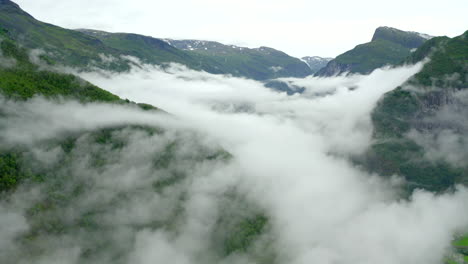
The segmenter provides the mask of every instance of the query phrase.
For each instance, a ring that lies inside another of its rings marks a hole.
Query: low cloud
[[[371,132],[370,112],[382,95],[404,82],[421,69],[419,65],[378,70],[367,76],[335,77],[330,79],[310,78],[294,81],[307,89],[304,94],[291,96],[273,91],[255,81],[194,71],[178,65],[167,67],[144,66],[122,74],[97,72],[79,74],[84,78],[124,98],[139,102],[150,103],[171,113],[164,115],[119,105],[88,104],[84,105],[74,102],[52,103],[39,98],[22,103],[3,100],[1,106],[6,115],[0,123],[1,142],[7,146],[25,145],[30,147],[25,156],[39,168],[55,168],[55,175],[67,177],[63,189],[86,183],[86,191],[74,199],[65,207],[51,212],[52,218],[72,223],[78,219],[96,219],[100,225],[98,229],[66,229],[62,234],[46,233],[39,235],[44,254],[40,254],[43,260],[53,262],[61,255],[62,263],[76,263],[83,256],[91,255],[90,263],[144,263],[166,262],[181,263],[260,263],[260,252],[270,252],[275,263],[440,263],[449,249],[453,236],[467,229],[468,213],[465,209],[468,198],[468,191],[462,186],[452,193],[437,195],[419,189],[406,201],[398,196],[402,181],[397,177],[387,179],[365,173],[348,161],[350,155],[362,153],[370,144]],[[247,212],[267,216],[268,222],[261,237],[253,242],[249,250],[225,254],[222,249],[224,243],[216,237],[217,229],[227,233],[234,231],[219,225],[223,218],[234,219]],[[91,131],[130,124],[161,128],[165,132],[151,133],[137,128],[127,127],[113,131],[111,137],[124,144],[116,147],[110,143],[98,146]],[[74,148],[68,155],[61,146],[51,147],[43,142],[69,132],[80,132]],[[3,256],[26,263],[33,262],[26,256],[14,255],[29,247],[17,244],[6,236],[1,238],[16,248]],[[12,197],[19,201],[28,190],[44,194],[40,186],[19,188]],[[18,220],[28,209],[27,203],[20,203],[24,206],[8,207]],[[17,222],[13,234],[34,228],[34,223]],[[178,180],[160,190],[157,184],[175,175],[183,175]],[[12,221],[12,214],[0,213],[0,222]],[[233,155],[230,159],[214,158],[224,150]],[[171,154],[168,164],[162,162],[168,150]],[[315,91],[330,91],[322,96],[316,96]],[[89,249],[89,245],[96,246],[98,250]]]
[[[435,103],[429,111],[432,113],[420,121],[423,128],[419,130],[415,129],[409,132],[407,136],[419,145],[423,147],[425,151],[425,155],[429,160],[436,161],[443,160],[457,167],[465,167],[468,156],[468,111],[466,110],[468,106],[468,92],[463,90],[457,91],[449,91],[445,88],[444,94],[440,96],[442,98],[439,106]]]

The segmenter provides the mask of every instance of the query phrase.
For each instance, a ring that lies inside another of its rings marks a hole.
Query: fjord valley
[[[369,41],[335,57],[303,56],[299,58],[266,46],[256,48],[207,40],[113,32],[99,29],[68,29],[38,20],[13,1],[0,0],[0,263],[123,263],[231,264],[262,263],[435,263],[465,263],[468,259],[468,188],[468,30],[454,37],[435,36],[383,26],[376,28]]]

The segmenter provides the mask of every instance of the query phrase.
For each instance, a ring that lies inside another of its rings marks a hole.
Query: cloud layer
[[[40,216],[46,221],[57,219],[68,224],[85,219],[98,220],[99,229],[66,229],[61,233],[39,233],[33,242],[18,242],[14,237],[34,228],[38,224],[27,217],[31,202],[41,200],[51,186],[33,185],[21,187],[7,202],[0,203],[0,223],[7,223],[11,228],[1,230],[2,257],[21,263],[38,263],[37,257],[33,259],[20,253],[27,249],[39,249],[40,263],[79,263],[86,254],[93,256],[90,263],[260,263],[271,258],[277,263],[440,263],[448,251],[454,235],[467,229],[468,213],[465,209],[468,198],[468,191],[461,187],[452,193],[438,195],[418,190],[406,201],[398,196],[402,181],[398,177],[384,178],[366,173],[349,162],[350,155],[362,153],[370,143],[372,128],[369,115],[379,98],[421,69],[419,64],[395,69],[378,69],[368,76],[337,77],[329,79],[310,78],[302,80],[288,80],[307,88],[304,94],[291,96],[273,91],[254,81],[193,71],[177,65],[164,69],[147,66],[124,74],[82,73],[82,77],[124,98],[139,102],[150,103],[169,111],[171,115],[156,114],[129,107],[95,104],[81,105],[75,102],[54,103],[38,99],[23,103],[3,101],[1,110],[6,114],[0,123],[2,145],[8,147],[29,146],[25,156],[37,170],[51,170],[65,179],[62,190],[85,183],[87,189],[64,206]],[[234,230],[230,222],[262,214],[269,220],[262,233],[247,250],[226,254],[222,248],[224,236]],[[44,143],[69,134],[78,135],[75,146],[69,154],[63,146]],[[120,126],[111,133],[112,140],[102,145],[96,144],[95,130]],[[131,125],[162,128],[163,132],[152,133],[140,127],[127,127]],[[231,154],[231,158],[222,158],[223,149]],[[177,179],[162,189],[167,179]],[[163,157],[170,152],[170,160]]]

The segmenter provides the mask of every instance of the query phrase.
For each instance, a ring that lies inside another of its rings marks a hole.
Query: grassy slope
[[[142,60],[142,62],[150,64],[158,64],[174,62],[186,65],[190,68],[200,70],[205,70],[209,72],[217,73],[212,65],[200,65],[195,57],[170,45],[163,41],[152,37],[128,33],[110,33],[101,31],[81,29],[80,32],[90,37],[97,39],[110,48],[117,50],[123,54],[136,57]]]
[[[184,64],[191,68],[204,70],[211,73],[218,74],[218,73],[250,78],[258,80],[262,80],[280,77],[303,77],[312,73],[305,63],[298,59],[276,50],[264,47],[257,49],[242,48],[242,50],[216,42],[202,41],[210,46],[207,50],[202,49],[190,50],[179,50],[173,47],[161,40],[149,37],[134,34],[122,33],[110,33],[91,30],[83,30],[81,31],[99,39],[108,46],[116,49],[125,51],[132,55],[140,58],[144,58],[144,61],[149,63],[162,62],[176,62]],[[179,48],[178,41],[173,40],[170,42]],[[279,71],[274,71],[271,67],[281,67]],[[166,53],[161,54],[160,50],[166,50]]]
[[[429,161],[424,158],[424,149],[411,140],[404,136],[411,129],[418,129],[418,121],[430,115],[440,107],[439,100],[433,100],[444,94],[445,91],[467,89],[468,63],[468,31],[461,36],[451,39],[444,37],[434,38],[426,42],[405,61],[409,63],[414,63],[420,61],[429,56],[431,60],[424,67],[421,71],[409,80],[408,84],[418,87],[418,92],[405,90],[400,87],[386,94],[377,105],[372,114],[372,120],[374,127],[374,138],[375,142],[368,151],[366,159],[366,168],[388,176],[395,174],[404,176],[408,182],[408,192],[415,188],[422,188],[437,191],[443,191],[457,183],[468,184],[468,166],[455,167],[442,160],[436,161]],[[455,250],[462,258],[461,262],[451,256],[446,259],[444,263],[459,264],[468,262],[468,237],[465,236],[452,242]],[[457,73],[462,77],[448,82],[446,77]],[[427,132],[438,125],[432,124]]]
[[[431,124],[421,127],[421,120],[434,114],[444,103],[437,98],[444,96],[450,91],[468,88],[467,78],[462,78],[468,74],[468,31],[461,36],[451,39],[444,37],[430,40],[415,52],[407,61],[414,62],[421,60],[425,55],[430,55],[431,61],[425,65],[421,72],[420,72],[407,82],[419,88],[419,92],[407,90],[400,87],[386,94],[374,110],[372,114],[372,120],[374,127],[374,137],[375,141],[368,153],[367,162],[367,167],[384,175],[398,174],[403,176],[415,187],[420,187],[432,190],[443,190],[451,186],[455,183],[468,183],[468,166],[455,167],[442,160],[438,161],[429,161],[424,158],[424,150],[414,142],[404,135],[412,129],[418,130],[423,129],[427,133],[437,128],[437,124]],[[449,82],[445,77],[456,74],[463,77],[457,79],[452,78]]]
[[[412,32],[407,32],[393,28],[384,27],[380,27],[376,29],[376,30],[373,36],[372,41],[379,40],[386,40],[400,45],[407,48],[411,49],[420,47],[426,40],[425,38],[420,36],[418,33]]]
[[[369,73],[375,69],[387,65],[395,65],[400,63],[406,59],[411,53],[411,49],[421,46],[426,40],[418,35],[417,33],[401,31],[396,29],[381,27],[376,30],[371,42],[359,45],[353,49],[338,56],[333,60],[326,67],[319,71],[316,75],[321,76],[327,76],[348,71],[352,73],[361,73],[365,74]]]
[[[378,39],[369,43],[358,45],[353,49],[343,54],[338,56],[335,60],[337,63],[345,65],[350,65],[352,72],[363,73],[368,73],[374,69],[381,67],[388,64],[396,64],[400,62],[410,55],[410,50],[396,43],[390,41]]]
[[[116,102],[123,101],[118,97],[87,82],[73,75],[40,70],[36,65],[30,62],[28,52],[25,48],[21,48],[9,37],[9,33],[5,30],[0,29],[0,35],[3,39],[0,44],[1,52],[4,55],[0,59],[5,60],[15,60],[15,66],[11,67],[0,67],[0,90],[3,95],[10,98],[23,99],[27,99],[32,97],[38,93],[46,97],[54,97],[61,96],[86,101]]]
[[[460,264],[467,263],[468,261],[468,236],[464,236],[455,240],[452,244],[455,250],[459,255],[460,256],[462,256],[462,261],[458,261],[452,258],[448,258],[446,261],[446,263],[453,264]]]
[[[36,95],[40,95],[50,99],[59,97],[78,100],[82,102],[95,102],[118,103],[126,104],[131,102],[121,99],[117,96],[102,89],[71,74],[64,74],[55,72],[39,70],[38,66],[30,62],[27,49],[19,47],[10,37],[8,31],[0,28],[0,37],[2,40],[0,43],[0,61],[11,60],[15,61],[14,66],[4,67],[0,67],[0,95],[12,100],[26,100]],[[0,192],[11,189],[18,184],[21,179],[32,177],[29,173],[21,168],[19,159],[19,154],[15,152],[6,152],[0,154]],[[157,108],[142,103],[140,107],[147,110]]]
[[[190,52],[197,55],[201,62],[205,64],[213,60],[219,69],[235,76],[243,76],[254,79],[261,80],[283,77],[304,77],[311,74],[311,71],[305,63],[282,52],[269,48],[264,47],[256,49],[252,49],[244,48],[241,50],[220,44],[225,48],[220,52],[213,52],[210,50],[195,50]],[[277,71],[273,70],[273,67],[281,67]]]
[[[66,29],[38,21],[22,10],[15,4],[5,0],[0,6],[0,26],[8,30],[12,38],[19,42],[27,48],[36,49],[41,49],[49,53],[54,60],[70,66],[87,67],[91,62],[99,64],[101,61],[99,55],[102,54],[117,56],[121,53],[106,46],[99,40],[76,31]],[[114,70],[125,70],[129,68],[128,62],[121,60],[106,66]]]

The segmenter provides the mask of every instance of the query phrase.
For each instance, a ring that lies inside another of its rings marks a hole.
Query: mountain
[[[122,55],[127,55],[135,57],[139,59],[144,63],[158,65],[171,62],[183,64],[190,68],[198,70],[204,70],[213,73],[222,73],[212,64],[201,65],[195,57],[185,52],[170,45],[165,41],[152,37],[129,33],[111,33],[103,31],[87,29],[77,29],[76,31],[93,38],[104,44],[105,46],[117,51]]]
[[[9,32],[0,28],[0,36],[2,40],[0,44],[1,57],[0,78],[0,93],[8,98],[24,100],[39,94],[48,97],[67,97],[84,101],[116,102],[120,101],[120,98],[89,83],[72,75],[40,70],[38,66],[34,64],[30,61],[28,51],[15,43],[9,36]]]
[[[94,67],[115,71],[126,71],[136,63],[130,56],[136,57],[145,63],[157,65],[164,65],[171,62],[179,63],[196,70],[202,70],[216,74],[230,74],[234,76],[263,80],[280,77],[301,77],[313,74],[305,63],[282,52],[269,48],[264,47],[256,49],[240,48],[233,48],[229,45],[217,44],[226,53],[220,53],[216,50],[206,49],[193,50],[177,48],[179,41],[166,41],[148,36],[126,33],[111,33],[89,29],[69,30],[39,21],[24,11],[14,2],[7,0],[1,0],[0,5],[0,25],[8,31],[12,38],[27,48],[41,50],[50,62],[59,62],[63,65],[74,67],[84,70]]]
[[[8,0],[3,0],[0,4],[0,26],[9,31],[11,37],[17,41],[22,45],[30,49],[39,49],[43,51],[53,60],[69,66],[85,68],[91,64],[101,67],[105,66],[110,69],[121,70],[129,69],[129,61],[124,59],[120,58],[121,53],[104,45],[102,42],[97,39],[75,31],[62,28],[39,21],[24,11],[16,4]],[[111,62],[106,61],[99,55],[112,56],[118,59]]]
[[[344,73],[345,72],[367,74],[377,68],[387,65],[395,65],[400,63],[410,55],[412,51],[420,46],[431,37],[427,35],[415,32],[407,31],[402,31],[394,28],[386,27],[380,27],[376,29],[371,41],[367,43],[358,45],[353,49],[338,56],[332,60],[323,68],[316,73],[317,76],[331,76]]]
[[[468,113],[468,99],[466,95],[468,91],[468,31],[456,38],[439,37],[433,38],[427,41],[414,52],[405,62],[415,63],[429,56],[430,61],[424,65],[423,69],[401,86],[383,96],[372,113],[373,133],[374,142],[367,154],[365,166],[382,175],[401,175],[407,180],[410,189],[421,188],[438,191],[442,191],[456,184],[468,184],[468,165],[467,159],[468,128],[466,124]]]
[[[78,100],[81,102],[99,102],[137,105],[129,100],[124,100],[72,74],[65,74],[47,70],[43,70],[37,65],[30,61],[30,53],[27,49],[18,45],[11,37],[7,30],[0,28],[0,39],[2,39],[0,46],[0,95],[11,100],[27,100],[39,95],[51,99],[59,99],[57,98]],[[145,104],[138,104],[139,107],[145,110],[155,110],[158,108]],[[39,57],[40,63],[47,63],[47,57]]]
[[[305,62],[309,67],[312,71],[314,73],[318,72],[320,70],[326,66],[333,58],[324,58],[317,56],[305,56],[307,57],[302,57],[301,60]]]
[[[421,33],[410,31],[404,31],[397,29],[389,27],[380,27],[376,29],[376,30],[373,36],[372,41],[381,40],[386,40],[394,43],[399,44],[407,48],[414,49],[419,47],[426,41],[434,37],[432,36]]]
[[[132,59],[126,56],[133,56],[138,58],[144,62],[152,64],[160,64],[172,62],[181,63],[189,67],[197,69],[195,59],[186,53],[171,46],[160,40],[135,34],[116,34],[112,36],[104,32],[91,31],[83,33],[79,31],[66,29],[39,21],[24,11],[16,4],[8,0],[4,0],[0,5],[0,25],[9,31],[11,37],[22,45],[30,49],[38,49],[42,51],[49,57],[51,61],[56,61],[63,65],[75,67],[85,70],[91,66],[116,71],[124,71],[129,69],[134,63]],[[98,38],[91,35],[100,35],[104,40],[103,42]]]
[[[217,65],[217,68],[223,72],[231,74],[235,76],[242,76],[254,79],[261,80],[283,77],[304,77],[313,73],[309,67],[301,60],[290,56],[283,52],[268,47],[252,48],[254,49],[232,45],[226,45],[218,42],[198,40],[181,40],[165,39],[169,44],[177,48],[185,51],[198,58],[200,64],[210,64]]]
[[[36,96],[41,96],[49,100],[66,99],[78,100],[83,103],[98,102],[112,104],[126,104],[138,106],[144,110],[158,110],[154,107],[146,104],[136,104],[127,100],[122,100],[117,96],[98,87],[74,75],[42,70],[30,60],[29,51],[25,48],[18,45],[11,37],[7,30],[0,28],[0,99],[4,99],[12,101],[23,101],[28,100]],[[12,167],[16,154],[10,152],[6,152],[0,147],[0,193],[11,190],[28,177],[24,172],[19,171],[20,167],[18,164]],[[2,112],[8,108],[8,103],[7,106],[0,110],[0,120],[8,115]]]
[[[66,124],[74,123],[80,111],[97,106],[100,111],[107,109],[106,115],[112,116],[118,105],[124,105],[145,110],[152,110],[147,114],[157,114],[162,112],[151,105],[134,103],[120,98],[74,75],[43,70],[30,59],[31,50],[20,46],[12,38],[8,30],[0,28],[0,195],[2,204],[8,201],[16,201],[19,194],[23,193],[29,198],[16,210],[25,211],[19,222],[29,227],[2,237],[2,242],[14,239],[8,250],[1,251],[0,257],[4,263],[33,263],[45,258],[46,253],[60,247],[69,247],[69,243],[60,240],[65,236],[74,238],[72,244],[81,248],[74,258],[81,263],[101,263],[108,259],[123,263],[127,262],[127,252],[123,253],[122,241],[132,241],[132,235],[150,229],[177,232],[179,223],[185,220],[184,205],[190,184],[199,174],[193,171],[209,164],[215,165],[231,160],[231,155],[219,147],[199,143],[201,139],[187,131],[174,133],[167,128],[133,123],[132,119],[115,124],[105,122],[95,126],[78,125],[68,131]],[[213,236],[208,238],[219,256],[226,257],[247,251],[267,229],[268,219],[245,198],[233,190],[227,195],[222,211],[215,217],[216,224]],[[151,208],[163,213],[144,219],[138,217],[137,221],[108,223],[105,219],[125,210],[134,208],[147,196],[152,197],[162,197],[155,203],[162,208]],[[20,139],[28,138],[27,142],[13,140],[8,131],[16,128]],[[125,230],[123,240],[115,240],[115,235],[121,227]],[[48,129],[58,124],[60,132],[51,133]],[[26,135],[32,131],[36,135],[47,135],[43,138]],[[94,118],[85,116],[84,123]],[[14,226],[14,222],[8,222],[8,227]],[[61,116],[72,120],[60,120]],[[190,146],[185,141],[190,139]]]
[[[267,170],[275,159],[284,159],[284,155],[265,156],[267,141],[251,141],[260,146],[255,155],[243,148],[238,154],[249,154],[236,160],[215,142],[222,141],[204,130],[188,128],[199,118],[176,118],[166,115],[159,119],[161,111],[151,105],[137,104],[120,98],[76,76],[52,71],[46,65],[67,65],[92,69],[96,67],[118,71],[128,69],[134,62],[130,55],[152,65],[175,61],[196,69],[261,79],[291,74],[303,75],[304,64],[279,51],[264,47],[253,49],[195,40],[173,41],[126,33],[110,33],[92,30],[71,31],[36,21],[11,1],[0,0],[0,193],[2,216],[2,232],[0,258],[5,263],[122,263],[156,262],[169,259],[179,263],[275,263],[305,261],[317,245],[333,245],[336,227],[330,226],[332,240],[306,240],[304,246],[289,237],[277,237],[278,230],[302,238],[301,229],[285,228],[293,218],[287,208],[304,198],[295,192],[283,193],[296,183],[311,183],[299,181],[287,185],[273,196],[263,190],[282,185],[281,179],[291,171],[289,165],[275,177],[273,169]],[[468,31],[456,38],[439,37],[418,43],[418,38],[385,29],[371,41],[376,46],[418,48],[403,60],[410,64],[430,58],[421,71],[400,87],[384,95],[372,112],[373,144],[359,162],[369,170],[388,177],[399,175],[407,179],[408,189],[422,188],[438,192],[449,190],[455,183],[468,184]],[[258,117],[265,115],[269,123],[277,123],[278,130],[268,129],[265,135],[285,132],[283,153],[290,151],[291,139],[304,133],[294,123],[291,130],[285,127],[290,120],[297,120],[295,112],[277,105],[278,101],[261,93],[262,101],[282,111],[279,119],[262,110],[237,124],[249,134],[255,125],[265,130]],[[381,212],[382,207],[403,208],[405,218],[407,209],[416,205],[416,216],[422,208],[415,195],[416,204],[404,200],[364,202],[363,195],[351,201],[358,207],[344,207],[358,223],[381,219],[372,212]],[[297,92],[304,88],[277,82],[277,86],[289,93]],[[282,197],[284,218],[271,211],[279,200],[274,197]],[[425,193],[423,200],[451,206],[446,197],[439,200]],[[297,214],[308,230],[310,221],[303,221],[301,209],[307,207],[310,201],[303,201]],[[345,222],[353,233],[356,226],[339,218],[336,226]],[[292,240],[293,251],[278,254]],[[319,161],[336,159],[327,151]],[[326,209],[335,204],[333,199],[324,199]],[[384,236],[383,248],[395,241]],[[237,117],[230,110],[227,121],[234,122]],[[297,245],[301,246],[299,258],[289,258],[297,253]],[[304,98],[299,98],[299,110],[304,109]],[[334,258],[338,260],[361,259],[360,251],[356,258]],[[261,188],[253,189],[246,183],[256,183]],[[354,188],[346,178],[342,186]],[[313,206],[309,219],[316,219]],[[338,166],[349,167],[340,158]],[[322,197],[337,197],[333,191]],[[239,132],[217,128],[212,131]],[[214,117],[204,110],[201,116]],[[306,163],[317,155],[307,155]],[[202,93],[200,99],[212,101]],[[248,170],[249,163],[259,166]],[[377,207],[378,211],[368,211],[369,207]],[[150,112],[134,111],[139,107]],[[243,181],[255,177],[263,180]],[[366,243],[362,252],[370,251]],[[315,190],[305,187],[306,194]],[[466,251],[466,243],[459,246]],[[283,164],[291,165],[290,159]]]

